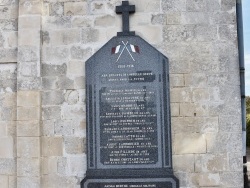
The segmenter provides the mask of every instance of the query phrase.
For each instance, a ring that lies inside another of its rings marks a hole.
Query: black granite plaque
[[[123,23],[124,30],[106,44],[86,62],[86,84],[87,128],[87,170],[86,177],[82,183],[83,188],[133,187],[144,188],[142,187],[159,188],[178,187],[178,180],[173,176],[172,165],[170,114],[168,59],[153,47],[141,38],[128,30],[128,26]],[[123,8],[118,8],[118,11],[133,12],[133,8],[127,2],[123,2]],[[126,22],[126,16],[122,20]]]

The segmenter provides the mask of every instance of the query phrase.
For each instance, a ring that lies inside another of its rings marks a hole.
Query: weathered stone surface
[[[16,171],[16,160],[13,158],[0,158],[0,174],[10,175],[15,173]]]
[[[79,76],[81,77],[76,77],[75,80],[75,89],[85,89],[85,77],[83,76]]]
[[[98,17],[96,18],[94,23],[96,27],[97,26],[104,27],[109,27],[114,25],[115,23],[115,17],[114,17],[110,15],[105,15],[107,16]]]
[[[173,88],[170,92],[171,102],[190,102],[191,100],[191,93],[189,88]]]
[[[9,187],[8,176],[0,175],[0,187],[4,188],[8,188]]]
[[[68,45],[76,43],[80,43],[81,39],[81,33],[80,35],[81,30],[79,29],[64,29],[60,30],[53,30],[48,33],[48,37],[47,35],[46,38],[49,38],[48,43],[55,46],[62,45]],[[65,50],[67,49],[60,49],[56,50],[56,48],[53,53],[55,54],[48,54],[52,57],[50,58],[60,58],[60,52],[61,53],[67,53],[69,52]],[[61,55],[65,55],[66,54],[61,54]]]
[[[43,77],[42,80],[42,88],[45,90],[50,90],[57,89],[59,88],[58,83],[58,77]]]
[[[198,177],[199,186],[218,186],[220,185],[221,177],[220,179],[220,174],[218,173],[201,173],[203,174],[199,174]]]
[[[83,48],[80,46],[72,46],[70,50],[71,56],[72,59],[76,59],[83,60],[87,59],[91,56],[92,52],[92,49],[90,48]]]
[[[42,68],[41,71],[42,69],[41,73],[42,71],[42,76],[56,76],[65,75],[67,71],[67,65],[65,64],[60,65],[56,65],[42,64]]]
[[[39,90],[41,87],[41,78],[39,77],[23,77],[17,80],[17,89],[20,90]]]
[[[61,117],[61,107],[59,106],[45,106],[47,107],[42,107],[42,120],[47,120],[56,119],[60,119]]]
[[[219,154],[199,154],[195,155],[195,172],[212,172],[227,171],[229,167],[228,164],[228,158],[226,153],[223,153]]]
[[[230,152],[228,153],[229,163],[229,169],[233,171],[243,172],[242,171],[242,163],[243,165],[242,153],[238,153]]]
[[[162,9],[164,12],[173,11],[185,11],[186,9],[186,1],[184,0],[170,0],[168,1],[162,1]]]
[[[81,154],[86,152],[86,150],[85,146],[86,140],[84,138],[72,137],[65,137],[64,143],[65,145],[65,149],[66,153],[71,154]]]
[[[55,135],[64,136],[74,135],[76,128],[77,130],[77,125],[80,124],[76,122],[78,121],[72,120],[57,120],[55,123],[54,127],[55,131],[54,130],[55,134]]]
[[[62,108],[62,119],[66,120],[75,119],[79,119],[83,120],[85,116],[85,107],[84,109],[82,105],[63,105]]]
[[[9,49],[5,48],[7,49],[0,48],[0,62],[5,62],[3,63],[8,62],[16,62],[17,60],[17,48],[11,48]]]
[[[185,172],[194,172],[195,166],[194,167],[195,161],[195,159],[194,154],[189,154],[187,155],[173,155],[173,167],[176,171]]]
[[[50,91],[42,92],[42,104],[45,105],[59,105],[63,103],[64,101],[64,97],[63,92],[62,90],[58,90],[56,91]]]
[[[59,61],[64,61],[68,59],[69,57],[69,50],[68,48],[63,46],[64,47],[59,46],[61,47],[46,47],[45,54],[45,59],[48,61],[53,61],[51,62],[56,61],[56,62]]]
[[[14,150],[13,145],[14,147],[14,142],[12,137],[0,137],[0,158],[12,158],[14,157],[13,152]]]
[[[197,1],[193,0],[187,0],[186,4],[187,8],[186,6],[187,11],[195,11],[193,12],[199,11],[201,12],[206,11],[206,1],[204,0]]]
[[[67,90],[66,94],[65,95],[65,101],[70,105],[76,104],[79,100],[79,94],[77,90]]]
[[[18,137],[17,140],[17,157],[40,157],[40,141],[39,137]]]
[[[19,76],[26,77],[36,77],[40,76],[39,66],[40,66],[38,62],[36,61],[34,62],[23,62],[18,64],[19,70]]]
[[[40,122],[37,120],[33,121],[18,121],[17,124],[17,136],[40,136]]]
[[[29,176],[27,177],[35,176],[39,176],[40,174],[40,160],[36,158],[17,158],[17,175],[20,176]]]
[[[226,187],[243,187],[243,182],[242,178],[243,176],[243,172],[224,172],[222,173],[221,174],[221,184]]]
[[[19,61],[24,62],[33,62],[39,60],[40,53],[39,49],[35,46],[21,46],[23,47],[19,47],[18,51],[18,55]]]
[[[42,120],[41,134],[44,136],[54,136],[54,128],[55,120],[44,120],[43,122]]]
[[[185,84],[184,83],[184,75],[182,74],[171,74],[170,77],[170,86],[173,87],[181,87],[182,85],[182,88]]]
[[[64,4],[64,15],[70,16],[73,15],[84,15],[88,14],[89,10],[88,12],[88,3],[86,2],[67,2],[65,3]]]
[[[36,177],[31,177],[33,178],[27,177],[18,177],[17,180],[17,184],[19,188],[40,188],[40,178]]]
[[[233,11],[236,7],[236,4],[234,0],[223,0],[225,1],[221,1],[221,10],[224,11],[229,11],[233,9]]]
[[[42,182],[43,182],[42,186],[45,187],[61,187],[74,188],[77,184],[78,180],[74,177],[69,177],[54,175],[46,175],[42,177]]]
[[[60,89],[75,89],[74,86],[74,80],[71,79],[67,77],[63,76],[59,77],[58,78],[58,85]]]
[[[69,165],[69,173],[72,177],[73,176],[83,177],[85,173],[87,167],[86,162],[86,155],[82,155],[78,156],[70,157],[68,161]]]
[[[174,154],[183,154],[202,153],[206,153],[207,149],[206,148],[206,139],[204,134],[194,133],[188,133],[190,134],[184,133],[177,133],[179,134],[175,134],[173,140],[173,144]],[[185,138],[185,139],[182,138],[186,137]]]
[[[40,104],[41,99],[40,92],[38,91],[18,91],[17,94],[17,106],[39,106]]]
[[[42,137],[42,156],[62,156],[63,154],[63,138],[61,137]]]
[[[40,107],[18,107],[17,110],[17,119],[21,121],[26,120],[39,120],[40,118]]]
[[[180,108],[179,103],[171,103],[171,116],[174,117],[176,116],[177,118],[180,114]]]
[[[99,38],[99,34],[100,35],[98,30],[89,28],[85,28],[83,29],[82,30],[82,43],[84,44],[93,42],[97,42]]]
[[[51,3],[50,6],[50,15],[53,16],[58,16],[63,15],[64,11],[64,3],[58,2],[54,3]]]

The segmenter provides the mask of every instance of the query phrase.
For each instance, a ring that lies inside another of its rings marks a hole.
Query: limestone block
[[[9,188],[8,176],[0,175],[0,187],[3,188]]]
[[[94,42],[98,42],[98,41],[100,34],[98,30],[96,29],[89,28],[85,28],[83,29],[82,30],[82,43],[84,44]]]
[[[85,77],[83,76],[79,76],[81,77],[76,77],[74,81],[75,81],[75,87],[73,88],[80,89],[85,89]]]
[[[92,54],[92,49],[90,48],[83,48],[80,46],[72,46],[70,49],[71,58],[74,59],[78,59],[83,61],[89,58]]]
[[[69,57],[69,50],[68,48],[63,46],[64,47],[46,47],[45,50],[45,59],[48,61],[59,61],[61,62],[67,60]]]
[[[1,50],[0,48],[0,62],[5,62],[3,63],[10,62],[17,62],[17,48],[7,48],[9,49],[5,48],[7,49],[2,48]],[[0,27],[1,29],[1,25]]]
[[[151,22],[153,25],[157,25],[157,24],[161,25],[165,25],[167,22],[167,18],[166,14],[153,14],[151,18]]]
[[[66,94],[65,95],[65,100],[69,105],[73,105],[77,103],[79,100],[79,94],[77,90],[67,90]]]
[[[241,152],[242,150],[242,134],[240,133],[208,133],[206,134],[207,146],[207,152],[210,153],[218,153],[231,151],[236,152]]]
[[[223,0],[225,1],[221,1],[221,10],[224,11],[229,11],[233,9],[234,11],[236,7],[236,4],[234,0]]]
[[[21,15],[23,16],[19,16],[18,19],[18,27],[21,29],[40,29],[41,19],[40,15]]]
[[[204,118],[204,122],[201,127],[201,132],[203,133],[214,132],[218,132],[219,128],[219,122],[218,117],[206,117],[208,118]]]
[[[0,80],[0,83],[1,91],[5,93],[11,93],[16,92],[17,88],[16,78],[14,81],[14,79],[12,80]]]
[[[6,121],[5,124],[6,122],[7,130],[7,136],[9,136],[13,138],[17,137],[16,136],[16,122],[14,121]]]
[[[39,46],[40,44],[40,31],[39,29],[41,28],[38,28],[34,29],[19,29],[18,32],[19,37],[18,38],[18,45],[21,46]]]
[[[179,103],[171,103],[171,115],[172,117],[177,116],[181,115],[180,114],[180,108]]]
[[[161,2],[160,0],[153,0],[155,1],[147,0],[131,0],[130,3],[131,4],[136,6],[136,12],[160,12]]]
[[[50,90],[50,89],[52,90],[60,88],[58,86],[58,77],[43,77],[42,80],[42,88],[45,90]]]
[[[200,117],[172,117],[171,121],[172,123],[172,129],[174,133],[188,133],[199,132],[200,130],[201,125],[203,125],[204,121],[204,119]]]
[[[17,86],[18,90],[37,90],[41,88],[41,78],[39,77],[23,77],[17,80]]]
[[[70,170],[68,170],[69,166],[68,161],[66,157],[61,157],[58,159],[57,166],[57,173],[61,175],[69,175],[68,171]]]
[[[17,18],[17,15],[18,7],[13,4],[13,6],[0,6],[0,10],[1,14],[0,15],[0,19],[13,19]]]
[[[50,6],[50,16],[62,16],[64,12],[64,3],[60,2],[55,2],[57,3],[51,3]]]
[[[4,34],[6,39],[5,43],[5,47],[8,48],[16,48],[17,46],[17,40],[18,42],[17,36],[17,32],[15,31],[11,32],[7,32]]]
[[[7,136],[7,129],[8,123],[5,121],[0,121],[0,137],[4,137]]]
[[[194,154],[188,154],[186,155],[173,155],[173,167],[176,171],[187,172],[194,172],[194,167],[195,161]]]
[[[86,160],[86,155],[76,156],[70,157],[68,161],[69,165],[69,167],[70,175],[73,176],[84,177],[84,175],[87,169],[87,163],[86,165],[87,158]]]
[[[17,21],[17,19],[1,19],[0,22],[0,28],[4,31],[17,31],[18,26]]]
[[[56,119],[60,119],[61,117],[61,107],[59,106],[49,106],[47,107],[42,107],[42,120],[47,120]]]
[[[58,157],[44,157],[42,163],[42,172],[43,176],[45,174],[56,174],[57,172],[58,164],[57,166],[58,161]]]
[[[198,87],[203,88],[207,86],[208,85],[207,81],[208,83],[208,79],[207,76],[201,73],[195,73],[193,74],[188,74],[184,75],[185,77],[185,86],[192,87]]]
[[[184,24],[210,24],[210,14],[206,12],[182,12],[181,17],[181,23]]]
[[[224,172],[222,173],[221,174],[221,185],[225,186],[226,187],[243,187],[243,172]]]
[[[237,39],[237,29],[235,24],[233,25],[219,25],[219,29],[218,31],[220,40],[229,41],[236,41]]]
[[[17,110],[17,119],[22,121],[25,120],[39,120],[40,118],[40,107],[18,107]]]
[[[240,116],[219,116],[219,130],[222,132],[240,132],[242,131],[242,127],[241,118]]]
[[[71,188],[75,188],[78,181],[75,177],[69,177],[54,175],[46,175],[42,177],[42,188],[54,187],[57,188],[64,187]]]
[[[184,59],[176,59],[172,58],[169,65],[170,72],[173,73],[179,74],[184,73],[188,73],[190,69],[189,66],[189,62],[188,62]],[[168,53],[169,55],[166,56],[169,56],[171,54],[169,53],[173,53],[172,51],[172,50],[177,48],[178,48],[177,46],[173,45],[173,49],[171,50],[171,47],[169,46],[168,45],[166,49],[165,50],[167,55]]]
[[[40,178],[36,177],[17,177],[17,182],[18,188],[40,188]]]
[[[9,187],[13,188],[17,188],[17,177],[15,176],[9,176]]]
[[[66,105],[66,104],[62,106],[62,119],[65,120],[76,119],[83,120],[85,117],[85,112],[86,114],[85,109],[82,105]]]
[[[195,155],[195,172],[214,172],[225,171],[229,170],[228,162],[228,158],[226,153],[223,153],[219,154],[199,154]]]
[[[79,123],[76,123],[79,121],[73,120],[57,120],[55,123],[54,127],[55,131],[55,135],[64,136],[68,136],[73,135],[76,128]]]
[[[17,158],[17,176],[26,176],[30,177],[35,176],[39,176],[40,174],[40,160],[36,158]]]
[[[67,71],[67,65],[65,64],[60,65],[56,65],[42,64],[42,70],[41,68],[42,76],[58,76],[65,75]]]
[[[229,168],[231,171],[235,171],[242,172],[243,165],[242,167],[243,162],[242,153],[238,153],[230,152],[228,153],[229,163]]]
[[[209,42],[217,40],[218,36],[217,35],[217,26],[215,25],[199,25],[195,27],[194,30],[195,39],[198,41],[205,42]]]
[[[16,63],[9,63],[7,64],[1,64],[1,67],[0,72],[1,72],[0,76],[0,80],[5,80],[3,81],[11,80],[15,80],[17,76],[16,73],[17,67]]]
[[[40,76],[40,62],[38,61],[34,61],[36,62],[20,62],[19,65],[19,76],[26,77],[36,77]]]
[[[106,3],[102,1],[93,1],[92,3],[91,1],[90,7],[91,13],[96,14],[104,14],[106,11]]]
[[[199,179],[198,182],[199,180],[199,186],[218,186],[220,185],[221,177],[220,179],[220,174],[218,173],[203,173],[198,175]]]
[[[62,137],[42,137],[42,155],[45,156],[62,156],[63,152],[63,141]]]
[[[224,12],[220,11],[216,12],[213,12],[211,16],[211,22],[215,24],[235,24],[236,22],[236,11],[234,10],[232,11]]]
[[[190,102],[191,100],[191,93],[189,88],[173,88],[172,90],[171,88],[170,94],[170,98],[171,102]]]
[[[18,60],[22,62],[34,62],[39,60],[40,58],[40,49],[39,47],[35,45],[36,46],[32,45],[34,46],[22,46],[18,48],[18,58],[19,58]]]
[[[64,101],[64,97],[63,92],[62,90],[58,90],[56,91],[46,91],[42,92],[42,104],[45,105],[59,105],[63,103]]]
[[[97,17],[95,20],[94,25],[95,23],[95,26],[103,27],[107,27],[114,26],[115,22],[115,17],[114,17],[110,15],[106,15],[106,16]]]
[[[195,36],[195,35],[194,31],[195,27],[194,25],[169,25],[163,28],[163,36],[165,41],[170,42],[184,42],[193,41]]]
[[[81,40],[81,36],[80,34],[81,30],[79,29],[64,29],[60,30],[56,29],[58,30],[53,30],[49,32],[49,36],[48,36],[50,40],[49,41],[50,44],[55,46],[60,45],[67,45],[75,43],[79,43]]]
[[[16,120],[17,116],[16,111],[16,107],[3,107],[0,111],[0,116],[2,121],[9,121]]]
[[[0,101],[2,102],[2,106],[8,107],[12,106],[16,106],[17,99],[15,98],[17,97],[16,93],[5,93],[7,94],[0,95]],[[3,97],[3,101],[1,101],[2,99]]]
[[[16,172],[16,160],[13,158],[0,158],[0,174],[11,175],[11,174],[15,174]]]
[[[204,89],[196,88],[198,89],[193,89],[192,94],[192,99],[195,103],[195,101],[198,102],[205,102],[210,100],[209,96],[209,92],[208,89]]]
[[[183,74],[170,74],[170,87],[184,87],[184,78]]]
[[[155,26],[150,26],[146,25],[146,26],[141,25],[140,27],[140,25],[136,26],[136,25],[131,27],[131,30],[136,31],[137,31],[137,34],[143,38],[148,41],[152,44],[158,44],[162,42],[162,28],[161,26],[153,25]],[[147,30],[147,32],[143,32],[146,30]]]
[[[43,136],[54,136],[54,126],[55,120],[44,120],[43,122],[42,120],[42,125],[41,132]]]
[[[84,17],[80,16],[74,17],[72,19],[72,27],[81,27],[79,28],[85,27],[89,27],[93,26],[94,19],[93,21],[92,17],[90,17],[86,15]]]
[[[172,11],[176,12],[181,11],[185,11],[186,9],[186,1],[184,0],[169,0],[167,1],[162,1],[162,4],[161,4],[163,12],[167,12]]]
[[[65,3],[64,4],[64,15],[70,16],[75,15],[87,15],[88,13],[88,6],[87,2],[67,2]]]
[[[57,29],[61,29],[65,28],[66,29],[71,28],[72,24],[71,18],[73,17],[69,16],[47,16],[43,24],[43,29],[44,31],[48,30]]]
[[[179,133],[174,135],[174,153],[177,154],[186,154],[191,153],[189,154],[196,153],[206,153],[206,141],[205,136],[204,134],[196,133]]]
[[[70,61],[68,66],[67,73],[69,75],[78,75],[82,76],[85,75],[85,63],[82,61],[81,61],[74,60]]]
[[[202,12],[206,10],[206,1],[204,0],[199,1],[191,0],[187,0],[186,4],[188,5],[186,5],[187,7],[186,6],[187,11],[193,12],[192,11],[196,12],[197,11]]]
[[[179,12],[168,12],[166,13],[167,17],[166,15],[167,18],[166,23],[169,25],[171,25],[174,24],[172,25],[179,24],[181,23],[181,13]]]
[[[62,77],[58,77],[58,84],[59,88],[64,90],[67,89],[75,89],[74,86],[74,80],[71,79],[65,76],[60,76]]]
[[[206,2],[207,6],[207,11],[213,12],[214,11],[219,11],[221,8],[221,1],[219,0],[211,0]]]
[[[37,15],[41,14],[41,2],[38,0],[29,1],[27,0],[22,0],[21,2],[20,0],[19,7],[19,15],[26,15],[28,14]]]
[[[186,116],[184,117],[189,116],[196,116],[196,115],[195,111],[196,113],[195,105],[192,103],[181,103],[180,106],[180,115],[182,116]]]
[[[32,106],[39,106],[40,104],[41,99],[40,92],[38,91],[18,91],[17,94],[17,106],[21,106],[25,107]]]
[[[17,140],[17,157],[40,157],[40,141],[39,137],[18,137]]]
[[[40,122],[36,120],[34,121],[18,121],[17,124],[17,136],[40,136]]]
[[[13,139],[12,137],[0,137],[0,158],[12,158],[13,156],[13,151],[14,147],[13,149],[14,144]]]
[[[81,154],[86,152],[85,143],[86,143],[86,139],[77,137],[65,137],[64,139],[65,149],[66,153],[71,154]]]

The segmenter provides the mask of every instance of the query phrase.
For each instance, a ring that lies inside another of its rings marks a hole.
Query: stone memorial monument
[[[86,79],[87,123],[87,168],[86,177],[81,184],[81,188],[99,188],[122,187],[133,188],[131,187],[144,188],[175,188],[180,187],[177,178],[173,175],[172,166],[171,134],[170,113],[169,86],[169,80],[168,59],[153,47],[133,32],[129,31],[129,14],[135,12],[135,5],[129,5],[128,1],[123,1],[121,6],[116,6],[116,13],[122,14],[123,26],[123,31],[119,33],[108,42],[86,62]]]

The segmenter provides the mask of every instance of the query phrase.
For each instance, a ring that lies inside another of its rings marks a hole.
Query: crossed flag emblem
[[[129,44],[127,40],[126,44],[123,40],[122,43],[122,44],[112,48],[111,53],[111,54],[115,54],[119,53],[119,55],[116,61],[117,62],[118,62],[125,49],[126,49],[126,50],[129,54],[133,61],[135,61],[135,60],[132,55],[132,53],[140,53],[139,51],[139,47],[135,45]]]

